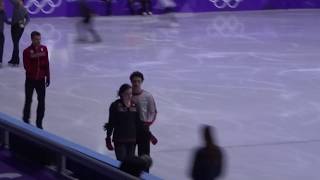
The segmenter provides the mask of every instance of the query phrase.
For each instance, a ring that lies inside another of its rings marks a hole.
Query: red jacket
[[[50,75],[49,64],[47,47],[42,45],[36,47],[32,45],[31,45],[23,51],[23,59],[24,67],[26,71],[26,76],[28,79],[37,80],[43,80],[46,76],[49,80],[50,79]]]

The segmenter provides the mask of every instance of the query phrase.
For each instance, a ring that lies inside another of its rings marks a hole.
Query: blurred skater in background
[[[94,13],[90,7],[89,6],[86,0],[78,0],[79,6],[79,11],[82,18],[81,21],[78,22],[76,26],[78,33],[78,42],[89,42],[89,40],[87,36],[88,33],[92,35],[93,41],[94,42],[101,42],[101,38],[93,26],[94,26],[92,20],[93,22]]]

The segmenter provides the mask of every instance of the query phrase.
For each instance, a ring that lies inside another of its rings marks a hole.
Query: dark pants
[[[30,113],[31,106],[33,93],[34,89],[36,90],[38,102],[37,111],[36,125],[37,127],[42,129],[42,121],[44,116],[45,108],[45,95],[46,89],[45,84],[45,80],[34,80],[26,79],[25,84],[25,103],[23,113],[23,118],[24,122],[29,123]]]
[[[122,161],[123,161],[127,158],[129,157],[133,157],[135,152],[135,143],[126,143],[114,142],[115,150],[115,152],[117,160]]]
[[[3,57],[3,51],[5,38],[4,37],[4,33],[2,32],[0,32],[0,63],[2,63]]]
[[[150,156],[150,134],[151,134],[148,126],[142,125],[138,128],[137,138],[138,154],[138,156],[144,155],[145,154],[149,156]]]
[[[151,134],[148,126],[146,126],[142,125],[142,126],[138,128],[137,144],[138,150],[138,156],[146,155],[150,156],[150,134]],[[149,172],[149,169],[147,169],[146,172]]]
[[[20,24],[13,24],[11,27],[11,35],[13,43],[13,50],[11,59],[9,63],[14,64],[19,64],[20,59],[19,58],[19,42],[24,31],[24,28],[22,28],[18,25]]]
[[[137,146],[138,152],[138,156],[147,155],[150,157],[150,132],[149,127],[145,126],[138,128]],[[149,169],[146,169],[146,172],[149,172]]]
[[[142,12],[151,12],[152,11],[152,7],[151,0],[141,0],[142,8]]]
[[[112,0],[104,0],[106,3],[106,15],[111,15],[112,13]]]

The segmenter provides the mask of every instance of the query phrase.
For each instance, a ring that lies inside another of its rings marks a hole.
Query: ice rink
[[[116,99],[116,92],[122,83],[128,83],[130,72],[138,70],[145,74],[144,88],[153,94],[158,108],[158,117],[151,130],[159,138],[159,143],[151,148],[151,155],[155,163],[150,172],[167,180],[188,180],[194,149],[201,145],[199,129],[202,124],[209,124],[216,127],[218,143],[223,147],[226,157],[225,180],[318,180],[320,163],[320,29],[320,10],[280,10],[278,11],[255,11],[190,14],[178,14],[175,21],[166,16],[136,17],[125,16],[119,17],[98,17],[95,22],[96,28],[104,40],[100,43],[76,43],[75,18],[33,18],[25,30],[20,45],[20,52],[30,44],[30,32],[36,30],[42,33],[43,44],[48,47],[51,66],[51,85],[47,90],[44,128],[48,131],[107,155],[114,157],[114,153],[105,149],[103,125],[107,120],[109,104]],[[0,69],[0,111],[20,119],[24,102],[24,82],[25,76],[23,66],[12,68],[7,65],[12,49],[10,26],[5,26],[5,38],[4,66]],[[34,93],[32,113],[33,123],[35,119],[37,101]]]

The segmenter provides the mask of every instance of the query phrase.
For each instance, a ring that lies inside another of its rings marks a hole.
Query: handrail
[[[139,178],[137,178],[118,169],[120,162],[109,157],[101,154],[82,146],[72,142],[48,132],[42,130],[18,120],[0,112],[0,127],[8,134],[14,134],[19,136],[24,139],[28,140],[41,146],[57,153],[63,158],[71,159],[81,165],[87,167],[94,169],[97,172],[111,179],[135,180]],[[150,174],[144,173],[142,178],[148,180],[159,180],[159,178]],[[65,165],[61,165],[62,167]]]

